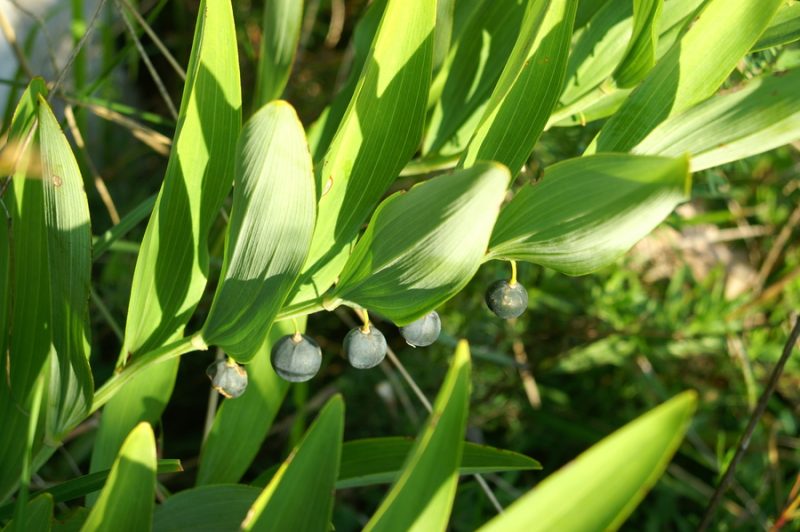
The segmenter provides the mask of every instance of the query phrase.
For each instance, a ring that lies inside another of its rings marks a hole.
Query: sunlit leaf
[[[524,186],[501,212],[491,239],[489,258],[526,260],[572,275],[580,275],[592,272],[609,264],[623,254],[661,222],[680,203],[688,199],[690,181],[687,157],[677,159],[617,154],[603,154],[594,156],[567,160],[547,168],[541,182]]]
[[[784,4],[780,7],[767,28],[752,48],[751,51],[758,51],[800,40],[800,3],[795,3],[789,4]]]
[[[662,474],[683,439],[696,406],[696,394],[687,391],[633,421],[600,442],[545,480],[482,528],[480,532],[530,532],[560,530],[617,530]]]
[[[431,179],[416,186],[406,193],[394,194],[380,205],[346,265],[332,297],[352,302],[380,313],[401,325],[410,322],[444,302],[462,289],[475,273],[481,262],[509,180],[508,169],[495,163],[479,163],[471,168]]]
[[[458,478],[458,467],[461,460],[463,445],[463,437],[469,405],[470,371],[471,366],[469,350],[466,341],[461,341],[457,347],[448,373],[439,391],[431,413],[408,456],[399,476],[375,513],[365,527],[365,531],[386,530],[413,530],[426,531],[446,530],[456,490]]]

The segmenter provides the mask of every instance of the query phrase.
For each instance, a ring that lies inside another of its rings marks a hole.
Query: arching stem
[[[515,260],[510,260],[511,267],[512,271],[511,278],[509,283],[512,287],[513,286],[517,284],[517,265]]]

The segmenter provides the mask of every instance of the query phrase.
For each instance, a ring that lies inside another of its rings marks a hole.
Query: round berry
[[[287,335],[279,339],[271,349],[271,361],[274,371],[282,378],[290,382],[304,382],[314,377],[320,369],[322,361],[321,347],[311,338],[298,332],[293,335]]]
[[[499,317],[505,319],[509,319],[518,317],[526,310],[528,303],[528,297],[527,292],[521,284],[517,283],[511,284],[504,280],[498,280],[490,285],[486,293],[485,298],[486,303],[490,310]]]
[[[346,357],[352,366],[358,369],[366,369],[376,367],[384,358],[387,351],[387,343],[383,334],[376,328],[370,325],[366,332],[360,327],[352,329],[346,336],[344,340],[344,352]]]
[[[400,328],[401,334],[409,345],[416,347],[422,347],[432,345],[438,338],[441,331],[441,323],[439,315],[436,311],[432,311],[415,321],[407,325]]]
[[[206,373],[210,379],[213,388],[226,398],[235,398],[241,396],[246,390],[248,383],[248,376],[246,370],[241,366],[231,359],[215,361],[207,368]]]

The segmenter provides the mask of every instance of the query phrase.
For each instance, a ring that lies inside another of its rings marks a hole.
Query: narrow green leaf
[[[696,393],[685,392],[633,421],[595,445],[559,471],[549,477],[491,521],[481,528],[481,532],[531,532],[557,530],[617,530],[662,474],[681,442],[688,427],[696,405]]]
[[[687,33],[658,61],[643,82],[633,91],[617,113],[607,122],[586,152],[624,152],[634,147],[661,122],[714,94],[765,29],[782,0],[709,0]]]
[[[334,485],[338,472],[341,452],[344,421],[344,403],[341,396],[337,395],[330,399],[298,445],[284,462],[276,474],[252,506],[241,526],[242,530],[290,530],[305,531],[328,530],[333,504]]]
[[[42,179],[50,291],[50,327],[55,355],[52,359],[49,382],[48,433],[56,440],[83,420],[91,405],[94,385],[88,360],[90,331],[88,311],[89,290],[91,281],[91,234],[89,208],[79,167],[68,142],[44,98],[39,95],[39,142],[43,174]]]
[[[199,487],[182,491],[170,497],[162,504],[156,507],[153,518],[153,532],[209,532],[236,531],[244,520],[250,508],[262,491],[255,487],[231,484],[218,484]]]
[[[417,149],[421,140],[431,75],[436,3],[429,0],[389,0],[365,65],[352,98],[328,150],[317,169],[318,217],[310,252],[297,292],[292,299],[295,303],[317,298],[332,285],[345,263],[351,245],[362,225],[381,197]]]
[[[54,500],[50,495],[45,493],[38,496],[27,503],[24,513],[23,526],[17,526],[17,520],[13,519],[3,528],[3,532],[50,532],[53,515]]]
[[[517,42],[490,99],[483,117],[460,161],[460,166],[469,167],[479,160],[494,160],[507,166],[515,177],[529,157],[559,98],[565,77],[567,60],[578,0],[537,0],[528,3]]]
[[[261,32],[261,44],[257,72],[256,86],[253,109],[258,109],[268,102],[281,97],[289,77],[294,60],[299,39],[303,16],[303,2],[296,0],[269,0],[264,3],[264,7]]]
[[[225,400],[217,412],[213,424],[201,450],[199,469],[197,475],[197,485],[237,482],[247,470],[260,449],[283,401],[288,389],[288,382],[278,377],[272,369],[270,361],[270,351],[273,344],[281,337],[294,331],[294,324],[289,320],[273,324],[267,339],[246,368],[248,375],[248,388],[242,396],[233,400]],[[298,326],[302,329],[304,325],[304,318],[298,321]]]
[[[688,199],[690,180],[687,157],[677,159],[617,154],[601,154],[594,156],[567,160],[547,168],[541,182],[524,186],[501,212],[492,236],[488,258],[525,260],[546,266],[570,275],[583,275],[604,267],[622,255],[660,223],[680,203]]]
[[[773,47],[791,43],[800,39],[800,3],[795,3],[791,4],[783,4],[778,10],[767,28],[756,43],[751,49],[751,51],[759,51]]]
[[[625,88],[634,86],[645,77],[655,63],[658,34],[658,22],[662,9],[664,0],[633,0],[633,32],[623,59],[613,74],[618,86]]]
[[[140,203],[124,216],[121,218],[120,222],[101,235],[95,238],[93,245],[93,261],[97,260],[117,242],[135,227],[151,213],[155,203],[157,196],[153,195]]]
[[[237,149],[234,196],[227,237],[221,280],[202,333],[204,340],[211,345],[217,345],[232,357],[245,362],[252,358],[265,339],[273,320],[295,282],[307,256],[315,221],[315,187],[311,161],[302,125],[292,107],[281,99],[266,105],[249,120],[243,129]]]
[[[140,422],[125,440],[116,459],[100,496],[83,526],[82,531],[138,532],[151,530],[155,491],[156,457],[155,439],[151,425]]]
[[[436,0],[437,8],[435,27],[433,53],[432,68],[434,72],[438,71],[442,65],[450,50],[455,10],[455,0]]]
[[[637,153],[670,156],[691,152],[691,171],[699,171],[763,152],[800,139],[800,100],[797,96],[800,85],[800,68],[759,78],[748,82],[737,91],[714,96],[682,113],[669,118],[652,131],[633,151]]]
[[[458,467],[462,457],[463,437],[469,405],[470,369],[470,354],[466,341],[461,341],[457,347],[451,366],[434,404],[432,412],[409,453],[402,471],[376,512],[367,524],[364,530],[416,530],[425,531],[446,530],[456,490],[458,478]]]
[[[513,48],[519,31],[525,6],[521,0],[496,0],[482,2],[474,11],[460,35],[456,38],[444,65],[433,82],[431,97],[438,93],[428,124],[423,149],[425,155],[459,153],[465,148],[484,113],[485,106]]]
[[[177,128],[163,184],[144,236],[134,274],[123,352],[135,354],[153,349],[179,336],[199,301],[206,284],[208,269],[208,232],[231,185],[236,143],[241,121],[241,98],[236,37],[230,0],[202,0],[200,8]]]
[[[406,193],[398,193],[386,199],[376,211],[365,233],[356,246],[337,284],[333,297],[354,303],[382,314],[400,325],[411,322],[450,298],[463,288],[476,272],[481,262],[510,177],[507,169],[495,163],[479,163],[469,169],[431,179],[416,186]]]

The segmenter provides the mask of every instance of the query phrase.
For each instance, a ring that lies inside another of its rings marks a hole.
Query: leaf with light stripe
[[[295,282],[308,253],[315,220],[315,188],[311,160],[302,125],[292,107],[286,102],[279,100],[266,105],[249,120],[243,129],[237,149],[234,196],[227,237],[221,280],[202,333],[204,340],[211,345],[217,345],[234,358],[246,362],[254,356],[265,339],[273,320]]]
[[[344,425],[344,403],[341,396],[337,395],[330,399],[298,445],[284,462],[276,474],[252,506],[241,526],[244,531],[277,530],[315,531],[328,530],[333,504],[334,485],[338,473]]]
[[[658,23],[664,0],[633,0],[633,32],[624,56],[614,73],[614,79],[619,87],[627,88],[634,86],[645,77],[655,63],[658,34]]]
[[[151,426],[143,422],[136,426],[125,440],[113,465],[106,484],[103,488],[81,531],[137,532],[151,530],[156,477],[156,453],[155,438]]]
[[[791,43],[800,39],[800,3],[795,3],[791,4],[784,4],[780,7],[767,28],[752,48],[751,51],[758,51],[777,46]]]
[[[50,291],[50,326],[55,356],[51,364],[49,384],[48,432],[55,441],[83,420],[91,405],[93,393],[93,380],[88,360],[90,332],[88,310],[89,291],[91,280],[91,234],[89,208],[79,167],[68,142],[44,98],[39,95],[39,126],[38,133],[43,173],[42,180]]]
[[[555,530],[617,530],[662,474],[683,439],[696,407],[696,393],[685,392],[638,418],[607,437],[548,478],[480,529],[480,532],[541,532]]]
[[[749,81],[736,91],[715,96],[683,112],[668,119],[657,127],[638,145],[633,149],[633,153],[673,156],[685,153],[692,153],[691,166],[692,171],[698,171],[737,160],[769,150],[800,139],[800,99],[797,92],[800,87],[800,68]]]
[[[481,162],[471,168],[435,178],[417,185],[407,192],[393,195],[380,205],[346,265],[332,297],[351,302],[382,314],[400,325],[411,322],[450,298],[463,288],[476,272],[482,260],[510,178],[507,168],[498,164]]]
[[[528,3],[517,42],[491,96],[484,115],[459,163],[462,167],[469,167],[481,160],[493,160],[506,165],[515,177],[529,157],[559,98],[565,77],[567,60],[578,0],[536,0]]]
[[[470,370],[471,365],[468,345],[463,339],[458,345],[448,373],[439,391],[431,413],[407,458],[402,471],[376,512],[365,527],[365,531],[402,530],[429,531],[446,530],[458,482],[458,468],[462,458],[463,438],[469,406]]]
[[[270,101],[281,97],[289,77],[294,60],[299,39],[303,16],[303,2],[298,0],[269,0],[264,3],[261,33],[261,44],[257,70],[254,104],[256,110]]]
[[[567,160],[547,168],[541,182],[523,187],[500,213],[490,244],[488,259],[513,259],[533,262],[570,275],[581,275],[593,272],[611,263],[657,226],[680,203],[688,199],[690,180],[687,158],[672,158],[615,154],[601,154],[593,156]]]
[[[317,170],[318,217],[310,252],[297,292],[292,299],[295,303],[318,297],[332,285],[344,265],[352,242],[369,214],[416,150],[421,140],[431,76],[436,3],[429,0],[389,0],[380,23],[376,36],[350,103],[327,152]]]
[[[782,0],[710,0],[686,34],[661,58],[644,81],[630,95],[622,106],[604,126],[585,153],[629,151],[665,119],[684,110],[714,94],[765,29]]]

